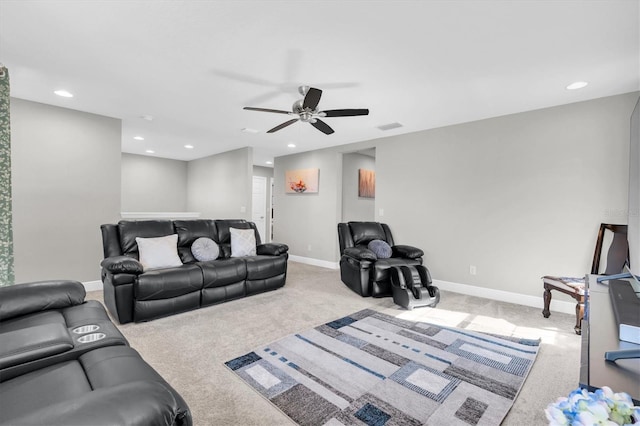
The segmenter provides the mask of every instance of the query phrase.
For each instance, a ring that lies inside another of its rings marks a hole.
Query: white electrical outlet
[[[312,246],[309,244],[307,248],[308,251],[312,251]]]
[[[241,205],[240,210],[241,213],[245,213],[246,211],[246,206],[242,206]]]
[[[469,268],[469,274],[472,275],[476,275],[477,272],[476,267],[475,265],[470,265]]]
[[[379,211],[379,216],[382,217],[384,216],[384,209],[380,208]]]

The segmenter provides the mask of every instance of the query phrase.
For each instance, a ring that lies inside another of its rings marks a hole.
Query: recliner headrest
[[[381,224],[377,222],[349,222],[349,227],[350,227],[353,239],[355,245],[366,245],[371,241],[376,239],[380,240],[387,241],[384,230]]]

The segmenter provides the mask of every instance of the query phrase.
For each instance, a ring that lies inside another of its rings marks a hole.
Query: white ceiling
[[[204,1],[0,0],[0,60],[11,72],[11,96],[123,119],[122,152],[145,154],[145,149],[153,149],[158,157],[189,160],[246,146],[253,146],[255,164],[261,165],[277,156],[448,125],[640,90],[640,0],[479,1]],[[242,110],[243,105],[288,110],[299,97],[296,88],[304,83],[324,90],[319,109],[370,108],[370,116],[325,119],[336,131],[327,136],[306,123],[299,122],[271,135],[265,131],[290,118],[282,115]],[[590,82],[586,88],[570,92],[564,87],[578,79]],[[376,127],[397,121],[404,127],[383,132]],[[58,97],[52,91],[63,88],[76,95],[71,99]],[[243,133],[242,128],[257,129],[259,133]],[[153,122],[142,119],[143,114],[154,116]],[[137,134],[146,137],[142,142],[133,139]],[[185,144],[196,146],[191,150],[184,149]]]

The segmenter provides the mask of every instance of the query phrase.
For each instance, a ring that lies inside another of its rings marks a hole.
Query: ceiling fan
[[[322,90],[307,86],[301,86],[297,89],[304,98],[296,101],[292,107],[292,111],[288,111],[253,107],[245,107],[242,109],[246,110],[286,114],[295,117],[267,131],[267,133],[273,133],[286,127],[298,121],[307,122],[322,132],[328,135],[334,133],[333,129],[319,118],[368,115],[369,109],[339,109],[320,111],[317,108],[322,94]]]

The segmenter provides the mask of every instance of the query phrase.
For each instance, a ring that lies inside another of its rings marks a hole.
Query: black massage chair
[[[432,285],[431,277],[428,269],[422,265],[405,265],[392,267],[390,272],[392,285],[392,290],[394,303],[410,310],[416,307],[430,306],[434,307],[440,302],[440,293],[438,287]]]

